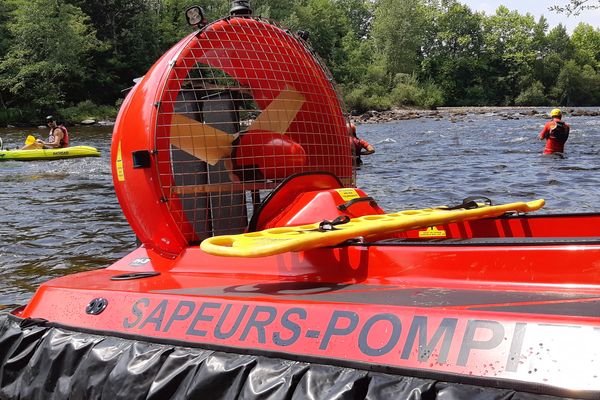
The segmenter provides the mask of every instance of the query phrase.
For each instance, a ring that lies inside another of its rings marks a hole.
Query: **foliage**
[[[349,22],[343,10],[338,3],[330,0],[308,0],[307,2],[296,7],[294,11],[286,21],[288,26],[297,30],[304,30],[310,32],[309,42],[315,50],[325,61],[331,70],[335,73],[341,66],[346,61],[343,53],[343,40],[347,35],[351,35],[351,31]]]
[[[574,30],[571,38],[574,49],[574,58],[579,65],[588,65],[593,66],[596,70],[600,69],[600,29],[595,29],[586,24],[580,23]]]
[[[600,103],[600,75],[591,66],[586,65],[582,68],[573,60],[568,60],[565,64],[558,77],[556,86],[557,92],[560,96],[559,100],[561,104],[570,105],[594,105]]]
[[[399,73],[409,73],[415,70],[419,62],[420,50],[423,42],[424,26],[426,26],[426,10],[421,0],[377,0],[372,32],[376,48],[383,59],[387,70],[387,75],[390,80]]]
[[[27,104],[40,109],[55,109],[65,104],[65,99],[80,88],[79,83],[90,73],[87,57],[101,45],[95,35],[95,30],[89,23],[89,18],[78,8],[59,0],[13,0],[15,7],[13,17],[6,27],[15,39],[11,43],[6,54],[0,62],[0,88],[21,100],[22,104]],[[6,101],[7,106],[14,101]]]
[[[539,81],[534,81],[533,83],[519,94],[515,100],[515,104],[523,106],[530,105],[546,105],[548,101],[545,95],[544,85]]]
[[[391,108],[392,102],[385,90],[382,86],[374,85],[360,85],[350,89],[347,93],[345,93],[346,104],[352,112],[352,113],[357,114],[363,113],[370,110],[386,110]]]
[[[447,105],[463,105],[469,102],[467,93],[470,87],[477,85],[480,81],[477,73],[483,53],[483,34],[482,27],[483,19],[481,15],[472,13],[469,8],[454,1],[444,1],[440,4],[435,4],[430,11],[430,19],[433,23],[426,38],[423,49],[425,56],[421,64],[421,70],[420,74],[423,79],[432,79],[441,90]]]
[[[501,105],[508,105],[514,103],[514,97],[519,93],[523,79],[527,81],[529,77],[533,75],[533,63],[537,57],[534,48],[535,21],[529,13],[524,16],[515,11],[509,11],[505,6],[500,6],[494,15],[484,21],[484,29],[485,51],[492,73],[485,82],[491,89],[490,94],[495,102]],[[488,79],[494,76],[498,77],[493,82]]]
[[[7,2],[2,1],[0,4],[0,59],[4,56],[11,42],[15,38],[12,38],[9,30],[7,24],[9,20],[9,16],[12,9],[11,5]]]
[[[415,75],[400,74],[395,77],[395,84],[391,94],[392,104],[395,106],[414,106],[424,108],[433,108],[442,104],[443,99],[441,89],[430,81],[421,84],[417,79]]]
[[[118,111],[117,107],[105,105],[97,105],[90,100],[86,100],[77,104],[77,105],[65,108],[60,111],[59,115],[62,121],[70,123],[77,123],[87,119],[101,120],[115,118]]]
[[[10,124],[19,125],[30,123],[30,122],[35,120],[40,117],[34,110],[30,109],[4,108],[0,108],[0,126],[5,126]]]
[[[88,16],[97,30],[97,37],[104,45],[95,52],[91,61],[92,73],[86,76],[84,84],[90,90],[80,99],[89,99],[101,103],[113,103],[122,90],[130,86],[133,79],[142,75],[145,71],[161,53],[165,49],[161,47],[160,38],[170,34],[156,35],[157,31],[162,27],[159,21],[160,12],[167,14],[171,1],[161,2],[141,0],[71,0]],[[101,91],[94,90],[97,85],[106,89]]]
[[[423,83],[419,82],[415,75],[399,74],[394,79],[393,89],[390,92],[385,85],[377,84],[361,85],[350,89],[345,95],[350,110],[354,113],[363,113],[370,110],[385,110],[394,107],[404,107],[408,106],[422,108],[433,108],[442,104],[443,98],[441,89],[434,83],[430,81]]]
[[[293,0],[256,0],[251,3],[254,15],[258,15],[278,21],[281,21],[288,17],[295,8],[298,2]],[[223,12],[220,16],[224,16]]]
[[[537,21],[530,15],[500,7],[491,15],[473,11],[457,0],[252,0],[254,14],[277,20],[293,31],[304,30],[310,32],[309,43],[324,60],[339,84],[345,101],[353,113],[397,107],[435,107],[441,105],[536,105],[543,104],[594,105],[600,103],[600,29],[581,23],[570,36],[562,24],[551,28],[543,16]],[[0,124],[61,111],[64,118],[75,121],[91,117],[98,118],[113,115],[115,102],[136,77],[141,77],[162,53],[193,30],[185,23],[184,10],[197,2],[193,0],[0,0]],[[231,3],[224,0],[202,0],[209,21],[228,16]],[[600,0],[571,0],[561,11],[571,13],[600,6]]]

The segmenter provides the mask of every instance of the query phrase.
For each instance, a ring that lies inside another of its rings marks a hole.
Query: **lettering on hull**
[[[418,308],[383,307],[377,311],[344,305],[310,305],[306,306],[272,305],[239,301],[202,301],[161,299],[142,297],[135,301],[122,321],[122,327],[128,333],[245,349],[373,364],[404,369],[415,369],[488,378],[505,379],[577,389],[600,388],[600,378],[593,373],[600,368],[600,352],[595,345],[592,350],[599,353],[596,357],[586,357],[589,365],[576,365],[571,356],[573,347],[588,343],[599,343],[600,329],[587,326],[571,326],[477,318],[464,318],[462,314],[455,316],[446,311],[443,317],[436,314],[420,315]]]

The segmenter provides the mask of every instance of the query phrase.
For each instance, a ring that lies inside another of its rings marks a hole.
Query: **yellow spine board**
[[[291,251],[303,251],[323,247],[336,245],[349,239],[360,237],[367,239],[379,235],[393,233],[432,226],[477,219],[496,217],[508,212],[529,212],[539,210],[545,203],[543,199],[529,202],[519,202],[493,206],[484,206],[474,209],[445,210],[444,208],[432,208],[417,210],[407,210],[390,214],[365,216],[352,219],[346,224],[335,225],[335,230],[325,231],[318,231],[319,223],[292,227],[271,228],[263,231],[234,235],[226,235],[209,238],[200,243],[202,250],[213,255],[235,257],[258,257],[275,255]]]

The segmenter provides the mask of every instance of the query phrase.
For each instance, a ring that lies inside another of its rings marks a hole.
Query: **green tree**
[[[344,35],[341,39],[337,62],[333,72],[337,82],[342,84],[355,85],[364,80],[369,73],[369,67],[376,61],[374,60],[375,50],[373,40],[369,38],[370,27],[373,17],[372,3],[364,0],[340,0],[339,3],[340,10],[345,16],[347,22]]]
[[[533,65],[537,55],[533,48],[536,22],[530,14],[523,16],[516,11],[510,11],[505,6],[500,6],[494,15],[484,20],[484,32],[486,51],[486,56],[489,61],[490,72],[484,84],[489,88],[489,92],[493,97],[493,101],[498,104],[512,104],[516,96],[527,83],[531,82],[533,75]]]
[[[534,63],[534,79],[542,83],[547,94],[553,93],[551,89],[556,85],[558,76],[565,62],[572,58],[574,53],[574,48],[566,29],[561,23],[555,27],[546,35],[542,39],[536,40],[536,50],[538,54]],[[551,98],[556,102],[558,99]]]
[[[551,53],[552,52],[558,54],[561,58],[565,60],[573,58],[574,54],[574,46],[571,39],[568,34],[565,25],[560,24],[555,27],[551,29],[547,36],[547,52]]]
[[[12,10],[11,4],[7,2],[2,1],[0,4],[0,61],[4,58],[13,39],[11,35],[10,31],[8,27],[9,19],[10,14]],[[6,90],[3,95],[3,91],[0,87],[0,108],[6,108],[6,105],[4,101],[4,96],[6,96]]]
[[[277,21],[282,21],[293,13],[298,5],[298,2],[293,0],[253,0],[251,4],[253,8],[254,15],[258,15]]]
[[[347,56],[344,49],[343,40],[348,35],[352,35],[351,24],[339,3],[328,0],[307,0],[304,4],[297,6],[294,11],[284,22],[284,24],[296,30],[304,30],[309,32],[309,43],[323,59],[336,77],[341,77],[340,70],[347,61]]]
[[[10,13],[12,10],[11,4],[7,2],[2,1],[0,4],[0,58],[4,57],[12,39],[8,26]]]
[[[385,63],[387,76],[391,84],[396,75],[400,73],[412,74],[420,63],[422,46],[424,41],[424,35],[427,30],[426,8],[422,0],[377,0],[376,5],[372,33],[376,48]]]
[[[16,39],[12,41],[6,54],[0,62],[0,88],[9,92],[15,97],[11,103],[25,107],[32,106],[37,109],[56,109],[65,104],[67,99],[81,90],[81,82],[90,72],[88,61],[91,54],[102,45],[95,36],[95,31],[89,22],[89,18],[78,8],[61,0],[12,0],[15,7],[8,25],[9,32]]]
[[[543,85],[540,81],[534,81],[531,85],[520,93],[515,100],[515,104],[524,106],[531,105],[545,105],[549,102],[545,94],[545,89]]]
[[[93,70],[84,84],[88,90],[85,97],[100,103],[109,104],[119,97],[122,89],[131,86],[132,79],[143,75],[146,71],[165,49],[161,48],[161,39],[159,19],[159,11],[162,7],[164,1],[130,0],[70,0],[75,4],[80,7],[90,18],[97,31],[97,37],[106,45],[95,53],[91,63]],[[102,87],[106,90],[98,91],[96,87]]]
[[[423,47],[424,57],[421,74],[422,79],[432,79],[443,90],[446,104],[455,105],[473,104],[474,101],[481,101],[481,99],[470,98],[469,89],[480,84],[480,78],[484,69],[482,55],[483,36],[482,27],[482,15],[472,12],[470,8],[453,0],[444,0],[430,9],[430,19],[433,23],[432,28],[428,33],[427,38]]]
[[[336,80],[339,84],[346,85],[354,85],[364,81],[368,75],[372,64],[376,63],[374,56],[374,51],[373,41],[363,40],[359,40],[350,33],[342,38],[340,59],[333,72]]]
[[[152,31],[152,35],[156,41],[149,38],[151,46],[156,46],[157,54],[149,53],[146,58],[145,64],[151,63],[164,52],[184,37],[192,32],[192,28],[187,23],[185,16],[185,10],[191,6],[201,4],[208,22],[225,17],[229,14],[231,4],[227,1],[217,0],[204,0],[200,2],[192,0],[155,0],[151,1],[134,1],[137,5],[137,12],[133,8],[128,16],[119,23],[125,26],[133,20],[137,18]],[[273,0],[252,1],[254,13],[270,17],[273,13],[271,3],[277,3]],[[281,4],[272,4],[275,8],[275,14],[279,15],[277,10],[286,2],[282,1]],[[143,30],[141,34],[147,34]]]
[[[595,29],[589,24],[580,23],[574,30],[571,38],[574,48],[574,57],[579,65],[589,65],[598,70],[600,69],[600,29]]]
[[[540,54],[547,52],[547,33],[549,26],[546,18],[542,15],[536,24],[533,29],[533,40],[532,45],[535,50]]]
[[[372,2],[368,0],[337,0],[338,3],[341,9],[347,17],[350,24],[350,29],[354,34],[355,38],[365,41],[369,38],[372,26],[372,22],[374,15],[374,7]]]
[[[154,12],[156,17],[148,16],[150,23],[155,17],[158,22],[158,26],[154,27],[157,31],[158,44],[155,44],[160,51],[168,48],[178,41],[184,36],[189,33],[191,28],[187,24],[184,11],[189,6],[187,1],[175,0],[162,0],[155,7]]]
[[[574,60],[570,60],[565,63],[562,69],[557,80],[554,96],[558,98],[560,103],[568,105],[577,106],[593,105],[600,101],[600,75],[591,66],[585,65],[582,69]]]

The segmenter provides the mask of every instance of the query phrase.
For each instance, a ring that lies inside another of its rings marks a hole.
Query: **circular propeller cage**
[[[254,17],[229,17],[214,22],[184,39],[160,60],[131,92],[155,90],[152,102],[152,123],[144,127],[148,142],[152,146],[153,164],[145,175],[158,191],[160,206],[165,207],[171,220],[165,222],[169,229],[176,229],[189,246],[211,236],[244,232],[252,214],[262,199],[286,177],[301,172],[326,171],[337,175],[346,186],[354,186],[351,146],[346,126],[347,119],[328,70],[302,39],[270,21]],[[140,114],[149,114],[147,101],[144,109],[135,110],[128,98],[118,118],[112,148],[119,151],[115,164],[115,184],[119,198],[129,220],[139,219],[132,225],[138,236],[157,236],[148,231],[148,223],[127,203],[137,198],[130,187],[126,195],[118,186],[126,183],[127,155],[123,154],[123,171],[119,171],[119,158],[131,131],[125,119],[140,118]],[[172,242],[168,237],[155,237],[151,240],[155,246]]]

